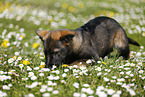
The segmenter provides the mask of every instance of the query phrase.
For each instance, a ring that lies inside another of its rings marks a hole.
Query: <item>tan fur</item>
[[[77,65],[79,69],[81,66],[89,66],[91,65],[86,63],[87,59],[82,59],[78,60],[68,65],[70,66]]]
[[[119,32],[118,30],[114,38],[115,47],[119,47],[123,48],[126,47],[126,42],[125,35],[123,31],[119,30]]]
[[[81,46],[83,39],[82,41],[82,37],[80,33],[76,35],[73,39],[72,44],[72,48],[74,52],[77,52]]]
[[[48,30],[43,30],[45,31],[37,31],[37,34],[43,38],[48,32]]]
[[[51,39],[56,40],[60,40],[60,37],[64,36],[68,34],[72,34],[75,35],[77,33],[73,31],[64,30],[60,31],[61,30],[57,30],[55,31],[49,31],[48,33],[48,30],[46,34],[46,30],[44,33],[44,31],[40,32],[42,33],[38,35],[41,35],[43,38],[43,40],[47,39],[50,35]],[[45,34],[45,35],[44,36],[44,34]]]

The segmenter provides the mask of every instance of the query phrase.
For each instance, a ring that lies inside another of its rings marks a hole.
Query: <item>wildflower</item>
[[[22,80],[26,80],[25,81],[29,79],[26,77],[27,78],[22,78]]]
[[[90,88],[89,87],[86,91],[87,94],[93,94],[95,92]]]
[[[68,72],[70,70],[68,69],[64,69],[64,72]]]
[[[62,8],[66,9],[68,6],[68,4],[64,3],[62,4]]]
[[[6,97],[8,95],[4,92],[0,91],[0,97]]]
[[[44,76],[44,73],[40,73],[39,76]]]
[[[23,57],[18,57],[17,60],[21,60],[22,58]]]
[[[46,67],[45,66],[45,62],[41,62],[40,64],[40,68]]]
[[[47,90],[45,88],[41,88],[40,91],[42,93],[43,93]]]
[[[131,63],[130,66],[132,66],[132,67],[136,65],[133,63]]]
[[[68,67],[68,65],[67,64],[63,64],[62,67]]]
[[[17,56],[13,56],[13,59],[16,60]]]
[[[52,85],[53,84],[52,81],[48,81],[47,83],[48,85]]]
[[[63,72],[62,77],[66,77],[67,75],[68,74],[64,73]]]
[[[134,90],[130,89],[129,90],[129,94],[130,92],[131,96],[135,96],[136,94]]]
[[[121,72],[119,73],[123,75],[124,73],[125,72]]]
[[[132,72],[130,71],[126,72],[126,74],[128,75]]]
[[[72,95],[75,97],[80,97],[81,96],[80,93],[76,93],[76,92]]]
[[[3,40],[2,44],[1,42],[1,47],[3,47],[7,48],[9,45],[10,47],[10,45],[9,41],[5,39],[6,40]]]
[[[24,28],[20,28],[20,32],[24,32],[25,29]]]
[[[120,97],[120,94],[116,94],[118,93],[114,94],[113,93],[112,97]]]
[[[10,58],[9,60],[8,58],[8,63],[12,63],[14,60],[14,58]]]
[[[36,80],[38,78],[36,76],[32,76],[31,79],[32,80]]]
[[[120,94],[123,92],[120,90],[119,90],[115,93]]]
[[[0,74],[3,74],[5,72],[1,71],[0,70]]]
[[[94,70],[101,71],[101,67],[98,67]]]
[[[100,72],[96,74],[98,75],[96,76],[101,76],[102,73]]]
[[[107,92],[108,95],[111,95],[115,93],[115,90],[111,89],[108,89]]]
[[[110,80],[110,82],[116,82],[116,80]]]
[[[5,90],[10,90],[10,87],[6,85],[3,85],[2,89],[3,88]]]
[[[29,66],[27,66],[27,71],[31,71],[33,69]]]
[[[72,85],[76,88],[79,88],[79,83],[76,83],[76,82]]]
[[[105,62],[100,62],[105,65],[107,64]]]
[[[97,61],[97,63],[101,63],[101,61]]]
[[[31,63],[27,60],[23,60],[23,64],[26,65],[30,64]]]
[[[142,74],[143,74],[144,70],[140,70],[139,73]]]
[[[66,84],[66,81],[65,80],[61,80],[61,84],[62,83]]]
[[[19,52],[15,52],[15,55],[18,56],[19,54]]]
[[[120,80],[118,77],[117,81],[125,81],[125,79],[124,78],[120,78]]]
[[[18,40],[21,40],[25,37],[21,35]]]
[[[23,66],[24,68],[23,64],[19,64],[19,66],[22,70]]]
[[[91,85],[87,84],[82,85],[85,87],[89,87]]]
[[[60,77],[59,76],[55,76],[54,79],[55,80],[59,80]]]
[[[55,90],[51,93],[56,94],[60,93],[59,92],[58,90]]]
[[[75,10],[76,9],[72,6],[71,6],[67,9],[71,12],[74,12]]]
[[[105,80],[103,81],[107,81],[106,82],[110,80],[106,77],[102,78]]]
[[[32,68],[35,70],[39,70],[39,67],[34,67],[36,68]]]
[[[52,87],[48,87],[47,90],[48,92],[49,90],[49,92],[53,90],[53,88]]]
[[[90,59],[85,62],[88,64],[92,63],[92,59],[91,61]]]
[[[49,97],[51,95],[49,93],[45,93],[41,96],[44,97]]]
[[[139,51],[136,55],[136,57],[140,57],[141,55],[141,53]]]
[[[33,47],[34,49],[38,47],[39,45],[39,44],[35,42],[33,45]]]
[[[84,6],[84,3],[81,2],[77,5],[81,8],[85,7]]]
[[[81,75],[83,75],[83,72],[78,73]]]
[[[96,94],[97,95],[100,97],[107,97],[107,94],[105,92],[101,91],[97,91]]]
[[[56,70],[55,73],[58,74],[61,72],[58,70]]]
[[[125,70],[129,70],[131,68],[124,68]]]
[[[29,46],[28,42],[25,42],[24,46],[25,45],[27,48]]]
[[[35,97],[34,94],[30,93],[25,97]]]
[[[113,80],[114,79],[118,78],[116,76],[112,76]]]
[[[133,75],[135,74],[130,74],[131,77],[135,76]]]
[[[28,78],[29,77],[34,76],[34,73],[33,72],[29,72]]]
[[[52,68],[53,71],[56,67],[56,65],[53,65]]]

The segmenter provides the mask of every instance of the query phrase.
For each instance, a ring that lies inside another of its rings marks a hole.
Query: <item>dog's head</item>
[[[73,39],[73,38],[76,34],[76,32],[75,31],[65,30],[59,30],[51,31],[43,30],[45,31],[36,30],[37,35],[38,35],[43,42],[44,46],[44,51],[45,55],[46,63],[45,67],[47,67],[51,68],[53,64],[54,65],[57,65],[62,64],[66,57],[69,51],[69,49],[68,49],[70,44]]]

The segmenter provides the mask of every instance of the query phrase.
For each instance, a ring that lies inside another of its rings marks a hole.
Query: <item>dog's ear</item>
[[[44,36],[49,32],[47,30],[41,31],[39,30],[35,30],[36,34],[39,36],[42,41],[44,41]]]
[[[68,45],[69,45],[70,42],[76,34],[77,33],[73,31],[69,31],[65,30],[64,32],[63,30],[61,34],[63,35],[60,37],[60,40],[63,44]]]

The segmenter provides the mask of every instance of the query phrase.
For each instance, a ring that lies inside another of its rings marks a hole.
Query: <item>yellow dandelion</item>
[[[20,37],[23,39],[25,37],[21,35]]]
[[[68,65],[67,64],[63,64],[62,67],[68,67]]]
[[[13,59],[16,60],[17,56],[13,56]]]
[[[39,44],[35,42],[33,45],[33,47],[34,49],[38,47],[39,45]]]
[[[42,82],[39,82],[39,85],[42,85]]]
[[[2,47],[6,47],[7,49],[9,41],[5,39],[4,39],[2,43],[1,44]]]
[[[67,7],[68,9],[68,4],[64,3],[62,4],[62,8],[66,9]]]
[[[75,8],[71,6],[67,9],[71,12],[74,12],[75,10]]]
[[[105,62],[100,62],[105,65],[107,64]]]
[[[45,62],[41,62],[39,67],[42,68],[46,67],[45,66]]]
[[[114,17],[115,13],[111,11],[109,13],[109,17]]]
[[[31,63],[27,60],[23,60],[23,64],[26,65],[30,64]]]
[[[78,6],[80,8],[84,8],[84,3],[79,3]]]
[[[1,45],[1,47],[8,47],[6,42],[2,42]]]

